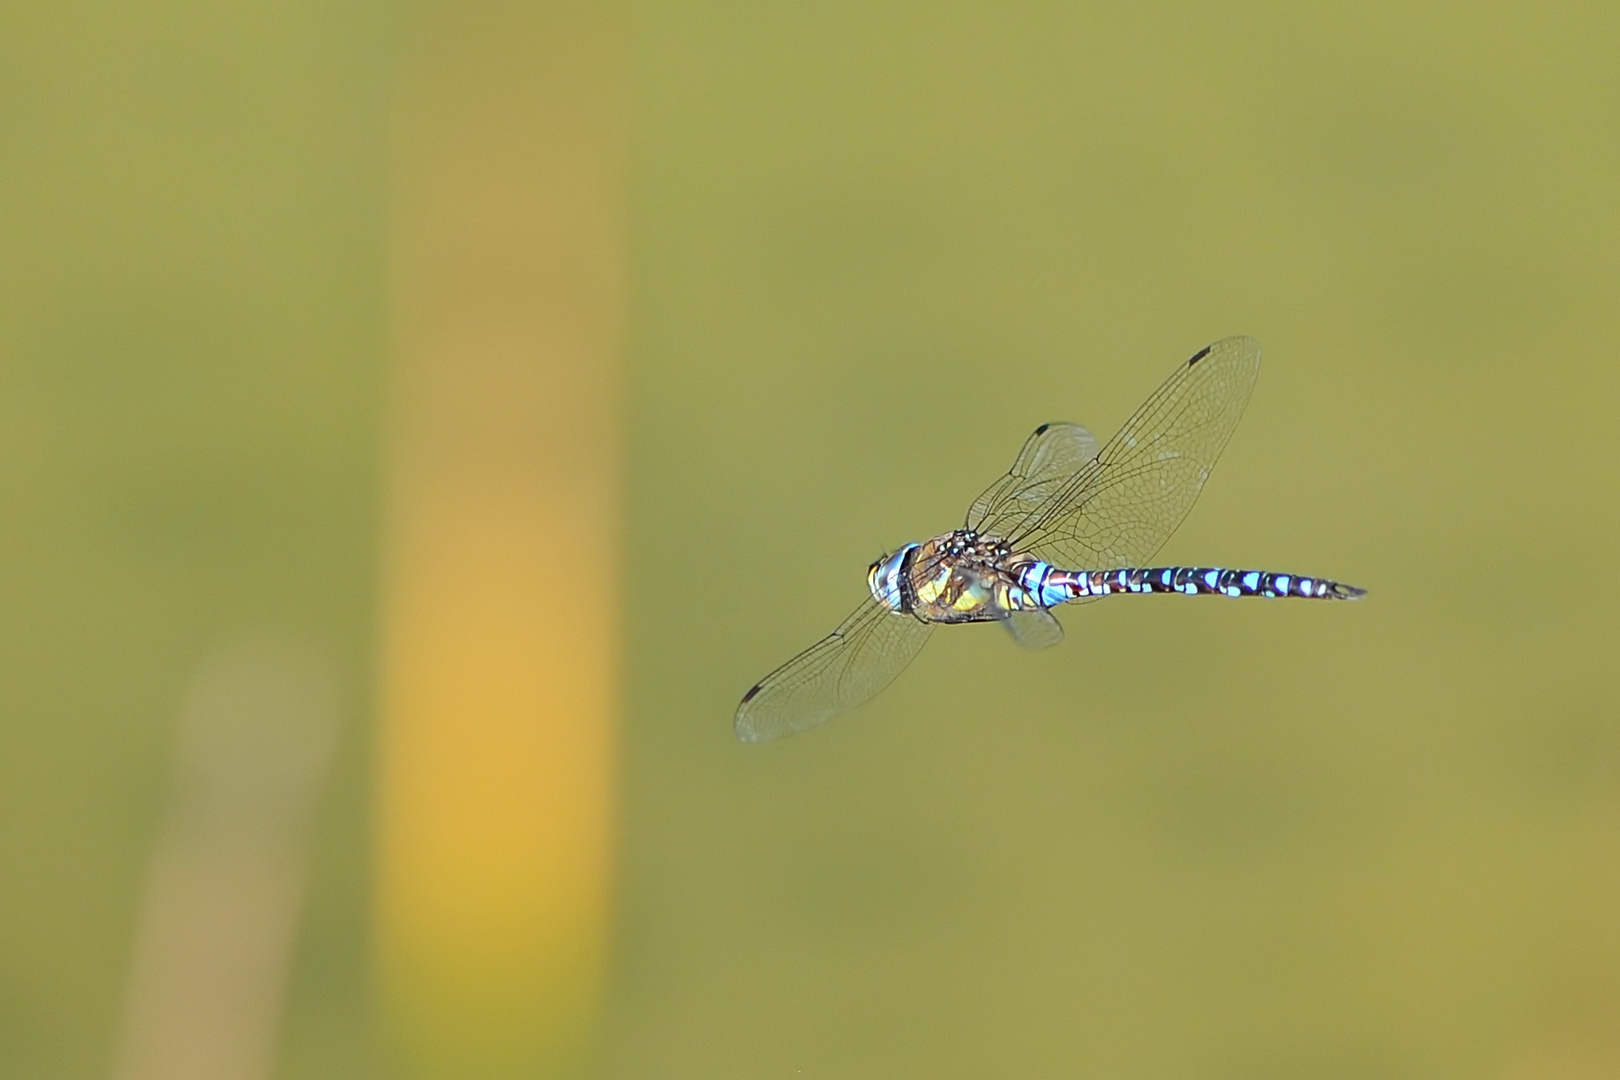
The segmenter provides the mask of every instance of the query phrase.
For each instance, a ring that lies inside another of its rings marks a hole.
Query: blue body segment
[[[1036,562],[1025,569],[1021,576],[1020,585],[1039,606],[1045,608],[1055,606],[1073,598],[1068,586],[1053,579],[1054,568],[1044,562]]]

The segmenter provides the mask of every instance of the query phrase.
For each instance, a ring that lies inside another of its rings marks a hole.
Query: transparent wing
[[[895,613],[869,598],[832,633],[768,675],[742,698],[733,726],[738,739],[745,742],[764,742],[805,730],[865,702],[882,690],[909,664],[925,643],[933,627],[911,616]]]
[[[1064,630],[1062,626],[1049,610],[1039,608],[1035,609],[1009,611],[1002,619],[1002,624],[1018,644],[1032,650],[1047,649],[1060,643],[1064,638]]]
[[[968,510],[966,527],[982,532],[995,532],[988,522],[1018,520],[1042,506],[1098,452],[1098,440],[1088,429],[1078,424],[1058,422],[1040,425],[1028,438],[1009,472],[979,496]]]
[[[1145,564],[1186,516],[1243,413],[1259,373],[1260,348],[1251,338],[1235,337],[1220,340],[1182,364],[1098,453],[1059,481],[1040,473],[1027,485],[1001,494],[985,508],[981,531],[1005,537],[1015,550],[1027,551],[1058,567],[1097,569]]]

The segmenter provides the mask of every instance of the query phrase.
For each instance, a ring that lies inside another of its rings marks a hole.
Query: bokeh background
[[[1620,711],[1616,707],[1620,221],[1620,9],[1604,4],[753,4],[65,2],[0,8],[0,1075],[7,1077],[1021,1077],[1594,1080],[1620,1075]],[[848,612],[877,553],[951,526],[1040,421],[1080,420],[1106,436],[1193,349],[1232,332],[1259,337],[1267,354],[1251,409],[1166,559],[1323,573],[1371,590],[1357,606],[1132,598],[1068,612],[1066,645],[1031,656],[988,627],[941,633],[898,683],[862,712],[782,745],[739,747],[729,725],[739,693]]]

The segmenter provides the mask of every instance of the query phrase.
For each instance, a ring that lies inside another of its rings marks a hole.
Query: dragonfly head
[[[907,608],[902,584],[909,560],[919,545],[914,543],[903,547],[891,555],[885,556],[870,565],[868,575],[869,590],[874,598],[893,612],[905,612]]]

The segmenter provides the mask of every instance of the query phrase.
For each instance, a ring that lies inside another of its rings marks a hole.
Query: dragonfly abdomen
[[[1355,599],[1365,594],[1363,589],[1322,578],[1267,571],[1183,566],[1084,571],[1060,570],[1039,561],[1023,569],[1020,585],[1046,607],[1082,598],[1128,593],[1169,593],[1264,597],[1268,598]]]

